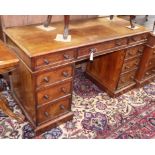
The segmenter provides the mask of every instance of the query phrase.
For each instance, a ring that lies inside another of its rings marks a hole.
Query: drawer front
[[[144,76],[143,79],[147,79],[155,75],[155,67],[150,69],[149,69],[146,71]]]
[[[37,94],[38,105],[43,105],[45,103],[49,102],[53,100],[61,97],[67,95],[71,94],[72,80],[68,81],[64,83],[55,85],[56,86],[52,86],[44,90],[38,91]]]
[[[136,69],[138,66],[140,61],[140,57],[136,58],[135,58],[125,62],[124,63],[122,70],[122,73],[132,70]]]
[[[66,51],[62,51],[51,54],[46,55],[38,58],[36,58],[35,63],[35,67],[36,69],[42,67],[49,66],[47,65],[52,65],[60,63],[62,63],[73,60],[74,58],[75,60],[75,54],[74,50],[70,50]]]
[[[119,80],[118,87],[117,88],[119,89],[129,85],[133,83],[134,83],[135,76],[136,72],[136,70],[125,74],[121,76]]]
[[[67,79],[72,77],[73,73],[73,65],[69,65],[67,66],[56,68],[54,68],[41,74],[37,75],[36,79],[36,83],[37,87],[43,86],[55,83],[56,82]]]
[[[146,34],[141,34],[133,36],[130,37],[128,41],[129,44],[135,43],[141,41],[143,41],[147,39],[147,34],[145,33]]]
[[[144,45],[140,45],[133,47],[129,48],[126,50],[126,54],[125,59],[129,59],[135,57],[139,55],[142,55],[144,50]]]
[[[78,58],[82,57],[89,56],[91,51],[93,50],[94,53],[97,53],[110,49],[124,45],[127,45],[127,38],[121,38],[123,39],[112,40],[114,41],[109,41],[102,43],[97,44],[85,47],[79,48],[78,53]]]
[[[67,98],[65,98],[55,102],[50,103],[38,108],[37,111],[37,123],[39,124],[53,119],[70,111],[71,111],[71,98],[69,97]]]

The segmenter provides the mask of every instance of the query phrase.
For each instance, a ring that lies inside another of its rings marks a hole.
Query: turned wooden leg
[[[11,111],[7,105],[8,103],[5,97],[1,94],[0,95],[0,110],[1,108],[3,112],[10,117],[14,119],[15,119],[20,123],[24,122],[25,118],[24,115],[20,114],[16,114]]]
[[[51,22],[52,18],[52,15],[48,15],[47,18],[47,19],[43,25],[45,26],[43,27],[48,27]]]
[[[63,38],[66,39],[67,39],[69,32],[69,25],[70,15],[64,15],[64,31]]]
[[[148,21],[148,16],[150,15],[145,15],[145,21]]]
[[[154,20],[153,29],[153,33],[155,30],[155,22]]]
[[[115,15],[110,15],[110,20],[112,20],[114,16]]]
[[[130,15],[130,22],[131,28],[134,28],[135,26],[135,20],[136,16],[134,15]]]

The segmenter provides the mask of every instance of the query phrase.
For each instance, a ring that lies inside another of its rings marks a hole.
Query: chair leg
[[[70,15],[64,15],[64,31],[63,38],[66,39],[67,39],[69,32],[69,25]]]
[[[145,20],[147,23],[149,15],[145,15]]]
[[[135,20],[136,16],[134,15],[130,15],[130,22],[131,28],[134,28],[135,26]]]
[[[7,101],[5,97],[4,96],[0,94],[0,107],[5,114],[14,119],[15,119],[20,123],[24,122],[25,118],[24,115],[20,114],[16,114],[11,111],[7,105]]]
[[[43,27],[48,27],[51,22],[52,18],[52,15],[48,15],[47,18],[47,19],[43,25],[45,26]]]

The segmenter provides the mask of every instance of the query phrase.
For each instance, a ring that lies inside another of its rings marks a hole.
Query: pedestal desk
[[[84,60],[88,60],[92,51],[94,56],[94,61],[87,64],[86,74],[97,84],[107,92],[110,96],[114,97],[127,91],[134,87],[142,85],[155,77],[155,49],[155,37],[145,28],[141,26],[137,29],[133,30],[126,27],[129,26],[129,22],[119,18],[114,18],[113,20],[109,20],[109,18],[98,18],[81,21],[72,21],[70,24],[70,34],[72,38],[71,42],[60,42],[54,40],[57,34],[63,33],[63,23],[58,23],[52,24],[56,29],[52,31],[45,31],[38,28],[35,25],[19,27],[14,27],[5,29],[6,39],[7,44],[13,49],[20,60],[19,66],[13,74],[12,78],[14,90],[13,96],[22,108],[27,118],[31,123],[38,135],[48,129],[73,118],[73,114],[71,110],[73,79],[74,77],[75,63]]]

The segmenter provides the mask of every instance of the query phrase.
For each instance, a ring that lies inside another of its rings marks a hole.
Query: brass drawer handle
[[[47,66],[49,63],[50,62],[46,59],[44,59],[44,62]]]
[[[126,81],[123,79],[120,80],[121,83],[125,83]]]
[[[43,81],[47,83],[49,82],[49,78],[48,77],[44,77]]]
[[[137,66],[139,63],[140,62],[135,62],[135,66]]]
[[[133,56],[133,53],[131,51],[127,54],[130,56]]]
[[[150,75],[150,73],[148,72],[145,73],[146,75]]]
[[[138,52],[141,53],[143,52],[143,49],[139,49]]]
[[[115,43],[118,47],[119,46],[122,44],[120,41],[116,41]]]
[[[94,53],[98,50],[95,48],[91,48],[90,51],[91,54],[93,52]]]
[[[134,76],[131,76],[130,79],[133,80],[134,80]]]
[[[61,88],[61,91],[66,94],[67,92],[68,91],[64,88]]]
[[[68,72],[64,72],[66,71],[62,72],[62,74],[64,77],[68,77],[69,76]]]
[[[125,66],[125,70],[127,69],[131,69],[130,68],[129,66]]]
[[[44,95],[43,98],[47,100],[49,99],[49,96],[48,95]]]
[[[44,115],[47,117],[49,117],[49,113],[48,112],[44,112]]]
[[[64,54],[64,58],[67,59],[71,58],[70,57],[68,54]]]
[[[65,106],[61,104],[60,107],[61,110],[65,110]]]
[[[134,37],[131,38],[133,42],[134,40],[135,42],[139,40],[138,39]]]

